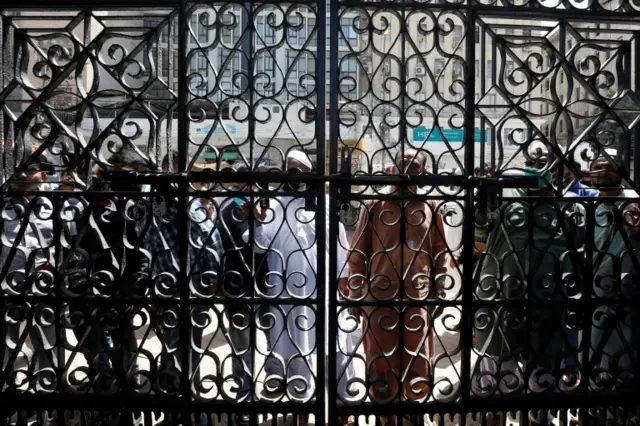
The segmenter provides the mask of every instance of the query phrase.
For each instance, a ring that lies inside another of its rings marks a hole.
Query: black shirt
[[[243,241],[242,235],[248,230],[248,221],[244,220],[240,214],[238,207],[230,200],[223,202],[220,217],[219,231],[224,249],[224,257],[223,288],[227,295],[239,297],[250,297],[254,292],[251,256],[251,246]],[[265,253],[254,253],[255,278],[258,290],[264,291],[267,266]]]
[[[105,295],[113,295],[118,293],[126,297],[143,297],[147,291],[146,278],[148,274],[149,261],[140,249],[141,239],[135,232],[135,223],[126,220],[121,212],[107,209],[106,211],[98,207],[85,214],[91,215],[93,220],[88,220],[79,225],[86,229],[78,229],[78,234],[71,239],[79,238],[76,246],[69,254],[69,259],[65,268],[65,273],[69,278],[74,292],[91,292],[91,287],[95,286],[97,291]],[[125,241],[133,247],[127,249]]]

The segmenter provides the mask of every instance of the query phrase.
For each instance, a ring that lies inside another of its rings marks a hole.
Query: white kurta
[[[255,248],[257,252],[267,251],[267,260],[269,269],[267,297],[276,298],[293,298],[312,302],[317,295],[316,273],[317,269],[317,256],[315,211],[306,211],[304,198],[280,197],[270,201],[270,209],[264,224],[254,229]],[[312,355],[316,348],[316,315],[312,305],[318,305],[316,301],[307,305],[279,305],[272,310],[275,317],[273,326],[269,332],[274,355],[279,358],[287,370],[287,394],[291,399],[304,401],[311,399],[315,393],[317,384],[313,379],[315,368]],[[341,388],[345,392],[347,381],[354,376],[353,367],[342,373],[348,361],[342,352],[349,353],[353,351],[350,336],[339,332],[337,362]],[[340,244],[338,248],[338,275],[347,277],[346,258],[346,236],[343,227],[340,223]],[[328,269],[328,230],[327,228],[326,263]],[[248,242],[249,232],[243,235],[244,240]],[[328,285],[326,280],[322,285]]]
[[[354,352],[352,338],[348,331],[361,329],[358,321],[354,318],[348,321],[348,315],[346,310],[339,313],[338,318],[336,365],[338,384],[337,392],[341,400],[340,402],[345,402],[363,396],[361,395],[350,397],[348,393],[349,383],[355,376],[355,370],[353,362]],[[339,222],[339,243],[337,249],[337,258],[338,278],[348,278],[348,256],[347,251],[350,247],[343,224]],[[329,252],[329,237],[327,232],[326,244],[327,256],[326,258],[327,272],[326,276],[328,277]],[[332,330],[328,330],[328,335],[330,338],[334,334]],[[328,369],[325,369],[326,373],[328,380]],[[325,312],[329,312],[327,308]]]
[[[454,256],[459,257],[462,251],[463,221],[464,217],[464,213],[461,205],[455,202],[448,202],[441,208],[443,218],[443,222],[445,234],[445,239],[448,247]]]

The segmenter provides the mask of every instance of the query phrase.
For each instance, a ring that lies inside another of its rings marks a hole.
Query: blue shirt
[[[588,186],[580,182],[578,182],[573,185],[569,191],[579,197],[595,197],[599,196],[599,191]]]

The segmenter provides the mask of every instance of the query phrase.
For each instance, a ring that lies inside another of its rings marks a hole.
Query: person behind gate
[[[248,228],[248,223],[242,215],[242,209],[246,202],[243,196],[230,199],[221,199],[219,205],[219,222],[220,234],[224,251],[224,268],[222,279],[225,296],[232,298],[249,298],[254,295],[259,296],[266,290],[265,286],[267,263],[263,253],[252,253],[251,246],[241,238]],[[231,362],[233,375],[238,384],[236,395],[236,401],[252,401],[251,386],[255,369],[252,357],[251,337],[249,323],[252,317],[252,311],[248,305],[235,306],[231,305],[224,310],[229,322],[228,334],[233,352]],[[274,357],[266,357],[264,369],[268,376],[277,375],[280,371]],[[237,426],[249,424],[250,418],[247,413],[234,416],[233,423]],[[229,185],[231,191],[248,191],[249,186],[240,182],[234,182]],[[232,168],[237,172],[245,172],[250,170],[245,163],[239,163]],[[265,306],[259,307],[260,317],[264,317],[269,313]],[[271,348],[270,333],[266,333],[267,349]],[[255,266],[255,276],[252,270],[252,259]]]
[[[494,222],[488,238],[486,251],[482,254],[474,281],[476,296],[483,301],[527,300],[532,304],[525,311],[516,306],[483,307],[474,311],[476,349],[479,354],[479,364],[473,367],[472,394],[483,398],[558,391],[570,392],[576,388],[576,379],[573,375],[577,349],[573,347],[578,331],[567,318],[565,306],[560,301],[581,297],[580,284],[585,281],[581,265],[585,236],[583,223],[584,215],[578,208],[579,204],[569,200],[576,195],[568,191],[563,198],[552,197],[551,186],[557,177],[553,167],[549,170],[542,170],[552,164],[551,153],[539,149],[528,154],[532,157],[527,173],[538,177],[536,186],[525,189],[503,189],[501,199],[499,220]],[[536,425],[553,420],[554,412],[541,410],[531,410],[522,424]],[[488,425],[506,424],[506,416],[488,416]],[[525,197],[536,197],[536,201],[519,201]]]
[[[274,323],[269,331],[274,355],[281,360],[282,377],[267,377],[267,391],[264,395],[279,399],[285,394],[294,401],[309,401],[318,389],[313,377],[314,363],[311,355],[315,350],[316,318],[313,299],[317,296],[317,285],[326,285],[316,280],[318,276],[315,220],[317,209],[311,199],[291,196],[281,196],[271,200],[267,209],[263,209],[258,202],[255,207],[254,238],[256,251],[266,252],[269,269],[267,297],[283,299],[283,303],[272,307]],[[313,166],[305,153],[299,150],[291,150],[286,158],[287,172],[310,173]],[[343,399],[348,398],[347,385],[354,375],[354,371],[338,352],[336,365],[345,366],[345,372],[338,372],[339,386],[338,391]],[[307,188],[306,184],[292,180],[284,186],[288,193],[302,192]],[[346,278],[346,269],[338,264],[338,278]],[[340,223],[339,233],[343,242],[346,238],[344,228]],[[338,244],[338,259],[346,259],[346,252],[341,256],[340,250],[346,250]],[[298,426],[307,425],[306,416],[300,416]],[[243,208],[245,218],[249,217],[248,202]],[[250,241],[248,229],[243,235],[244,242]],[[338,333],[338,341],[346,341],[347,337]],[[287,300],[295,299],[298,304],[285,304]],[[330,250],[327,237],[326,254]],[[338,347],[346,347],[340,342]],[[324,272],[325,279],[329,272]]]
[[[446,247],[442,217],[436,212],[435,202],[422,200],[385,200],[368,203],[362,209],[352,240],[349,257],[350,277],[347,297],[352,300],[380,301],[397,303],[398,307],[374,307],[370,305],[363,308],[364,346],[367,363],[370,396],[375,401],[380,402],[408,400],[425,401],[431,393],[430,360],[433,355],[433,338],[431,313],[427,307],[402,307],[402,302],[436,298],[435,283],[446,267]],[[409,175],[415,176],[425,172],[426,157],[413,149],[404,149],[404,156],[400,151],[394,160],[398,168]],[[414,185],[404,189],[387,188],[387,192],[391,192],[403,198],[419,193],[420,189]],[[382,418],[383,425],[395,422]],[[397,309],[403,310],[402,319]],[[402,234],[401,220],[405,222]],[[404,347],[398,348],[401,341]]]
[[[591,388],[608,391],[631,390],[638,375],[638,365],[640,342],[640,315],[631,302],[640,296],[640,256],[638,252],[640,245],[640,208],[636,202],[624,199],[638,197],[636,191],[629,188],[625,189],[620,171],[624,165],[617,163],[618,151],[608,148],[603,155],[591,164],[591,173],[593,182],[600,190],[601,196],[612,197],[616,201],[597,203],[595,214],[599,221],[594,231],[594,266],[593,294],[599,302],[594,309],[590,339],[591,347],[591,363],[598,374],[589,378]],[[607,418],[613,421],[616,413],[607,412]],[[608,217],[617,218],[616,220],[601,220]]]
[[[54,273],[56,265],[53,223],[53,203],[47,198],[33,194],[22,196],[11,192],[24,192],[39,191],[43,182],[47,180],[46,166],[43,162],[43,158],[26,150],[20,173],[13,176],[9,196],[3,197],[4,213],[2,228],[2,246],[0,252],[0,261],[3,295],[38,296],[52,297],[55,291],[54,282]],[[24,334],[30,337],[33,348],[31,355],[26,357],[31,369],[29,391],[36,393],[53,393],[58,385],[56,370],[59,366],[56,347],[59,343],[56,339],[54,311],[50,302],[31,301],[22,308],[9,300],[0,309],[0,331],[4,337],[4,344],[0,345],[0,371],[11,371],[14,366],[25,359],[20,355],[25,354],[22,340]],[[33,311],[33,318],[25,321],[20,317],[25,307]],[[24,332],[20,332],[21,323],[25,324]]]
[[[200,354],[206,350],[201,347],[206,321],[202,320],[207,316],[210,309],[203,301],[218,290],[218,274],[224,251],[218,229],[196,198],[192,197],[187,206],[188,253],[187,262],[187,282],[181,283],[179,279],[180,275],[179,239],[178,230],[179,206],[177,197],[171,185],[159,184],[152,188],[146,187],[142,190],[148,192],[153,191],[163,196],[153,198],[153,212],[147,232],[143,234],[144,247],[151,254],[152,294],[177,300],[180,293],[180,285],[188,285],[191,302],[190,317],[179,320],[191,322],[191,334],[190,338],[191,356],[188,360],[181,359],[180,342],[186,337],[179,335],[179,327],[170,327],[159,324],[162,347],[158,371],[157,384],[163,392],[176,392],[179,388],[180,371],[188,369],[191,380],[192,392],[196,393],[201,385]],[[164,171],[179,170],[177,151],[166,155],[162,167]],[[168,306],[157,309],[156,316],[170,317],[175,307]],[[183,423],[179,415],[169,420],[165,419],[165,425],[175,425]],[[204,424],[206,420],[201,416],[197,421],[198,425]]]

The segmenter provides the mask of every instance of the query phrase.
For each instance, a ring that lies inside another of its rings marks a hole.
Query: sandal
[[[547,416],[547,424],[552,426],[554,418],[550,411],[544,410],[536,410],[536,412],[528,412],[528,426],[541,426],[542,424],[539,420],[542,414]]]
[[[349,416],[346,421],[345,421],[343,417],[340,417],[339,420],[341,425],[346,426],[355,426],[355,417],[353,416]]]
[[[308,426],[308,415],[302,414],[304,415],[298,415],[297,418],[297,423],[294,425],[297,426]]]
[[[504,413],[493,413],[490,412],[486,413],[486,426],[505,426],[506,424],[506,417]]]
[[[403,426],[437,426],[436,422],[433,422],[428,416],[426,420],[424,415],[418,415],[416,416],[403,416]]]

